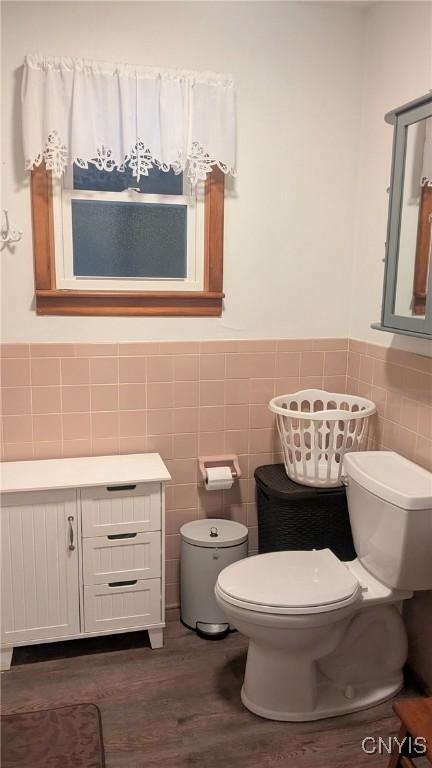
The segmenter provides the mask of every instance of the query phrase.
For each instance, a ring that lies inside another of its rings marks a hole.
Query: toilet
[[[432,474],[394,452],[371,451],[346,454],[344,461],[344,473],[350,518],[357,558],[350,562],[341,562],[330,550],[286,551],[253,556],[230,565],[220,573],[215,588],[216,599],[230,623],[250,640],[241,699],[249,710],[265,718],[284,721],[309,721],[348,713],[375,705],[395,695],[403,685],[402,669],[407,657],[407,638],[401,614],[403,601],[412,597],[414,590],[432,589]]]

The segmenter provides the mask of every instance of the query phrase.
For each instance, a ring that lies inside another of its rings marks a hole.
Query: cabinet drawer
[[[161,621],[161,579],[148,579],[129,582],[122,582],[100,585],[84,586],[84,620],[86,632],[97,632],[101,633],[115,629],[123,629],[147,626]]]
[[[82,533],[83,537],[105,536],[111,534],[130,533],[161,530],[161,488],[159,483],[145,483],[134,485],[114,485],[100,487],[84,488],[80,492],[82,515]]]
[[[116,538],[108,536],[83,539],[83,572],[85,585],[98,584],[105,584],[116,581],[137,580],[160,577],[161,573],[161,536],[160,531],[146,533],[118,534]]]

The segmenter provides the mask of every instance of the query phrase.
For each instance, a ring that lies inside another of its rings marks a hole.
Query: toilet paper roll
[[[220,466],[216,467],[207,468],[207,480],[205,484],[205,487],[207,491],[230,489],[233,484],[233,479],[231,469],[229,466]]]

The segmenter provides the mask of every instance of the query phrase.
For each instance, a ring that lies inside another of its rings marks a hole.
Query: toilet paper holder
[[[198,457],[198,463],[204,486],[208,480],[207,469],[211,467],[226,466],[226,465],[230,466],[233,480],[238,480],[241,476],[241,471],[238,460],[238,456],[233,454]]]

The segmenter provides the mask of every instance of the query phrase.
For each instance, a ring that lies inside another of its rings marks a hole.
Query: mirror
[[[432,117],[407,126],[404,181],[403,187],[399,241],[399,253],[395,305],[396,314],[406,316],[425,316],[427,287],[432,239],[432,169],[427,168],[428,157],[432,153],[427,151],[432,141]]]
[[[388,114],[386,120],[394,125],[394,138],[391,183],[389,191],[389,210],[382,317],[381,323],[371,326],[383,330],[430,338],[432,337],[432,277],[430,273],[432,258],[432,94],[423,97]]]

